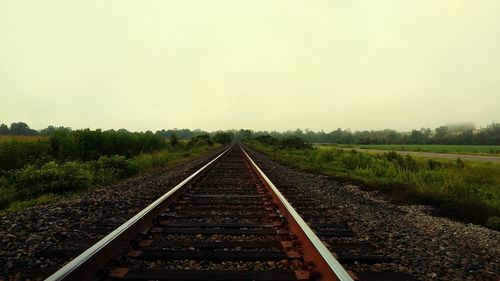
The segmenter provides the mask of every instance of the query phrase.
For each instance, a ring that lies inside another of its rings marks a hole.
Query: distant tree
[[[254,138],[258,141],[265,144],[272,145],[276,145],[280,142],[279,141],[277,138],[273,137],[270,135],[264,135]]]
[[[233,136],[232,133],[229,132],[217,131],[213,137],[213,141],[217,143],[224,144],[230,144],[232,141]]]
[[[191,147],[207,145],[213,145],[213,143],[209,135],[208,134],[205,134],[201,135],[197,135],[192,137],[189,142],[188,141],[187,147]]]
[[[10,133],[13,135],[37,135],[38,133],[36,130],[30,129],[28,125],[26,123],[22,122],[15,122],[11,124],[10,129]]]
[[[251,139],[253,135],[253,132],[251,130],[245,129],[240,129],[238,132],[238,136],[240,140],[244,140]]]
[[[458,135],[457,137],[459,141],[459,144],[463,144],[464,145],[469,144],[473,144],[473,136],[474,138],[473,130],[466,130]]]
[[[414,144],[423,144],[428,143],[428,141],[430,137],[431,131],[430,129],[422,128],[419,130],[412,130],[410,138],[411,143]]]
[[[434,137],[435,143],[442,144],[446,143],[448,138],[449,130],[447,126],[441,126],[437,128],[436,127]]]
[[[0,135],[6,135],[10,134],[10,131],[8,126],[2,123],[0,126]]]
[[[68,127],[62,127],[64,126],[57,127],[50,125],[47,128],[40,130],[40,134],[46,135],[50,135],[56,132],[70,132],[72,129]]]

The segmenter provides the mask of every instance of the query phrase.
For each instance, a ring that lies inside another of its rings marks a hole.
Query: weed
[[[251,140],[248,145],[271,156],[284,163],[304,170],[322,173],[344,180],[355,181],[363,185],[377,188],[391,195],[394,200],[406,203],[422,203],[436,206],[442,214],[453,218],[485,225],[494,224],[488,219],[494,216],[500,217],[500,165],[494,163],[457,160],[432,159],[418,157],[404,156],[393,151],[382,154],[371,154],[354,150],[338,149],[334,147],[315,149],[297,149],[287,148]]]

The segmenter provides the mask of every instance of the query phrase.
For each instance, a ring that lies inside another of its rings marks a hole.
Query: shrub
[[[137,168],[130,164],[128,160],[123,156],[114,155],[116,156],[102,156],[96,161],[92,163],[93,168],[96,181],[100,184],[105,184],[110,183],[114,180],[124,178],[131,175],[135,174],[137,172]]]
[[[66,131],[56,132],[49,137],[49,141],[55,158],[59,160],[76,160],[85,161],[96,160],[101,156],[107,156],[120,155],[129,158],[142,153],[147,153],[165,148],[165,141],[162,137],[149,133],[134,133],[118,131],[106,131],[85,129],[70,132]]]
[[[39,169],[31,165],[28,166],[13,173],[14,180],[13,181],[20,195],[23,199],[36,197],[37,196],[46,193],[62,194],[78,190],[82,188],[90,186],[92,182],[92,178],[91,174],[87,169],[84,164],[80,164],[75,162],[68,162],[60,165],[53,162],[48,162]]]
[[[312,145],[308,143],[303,139],[298,137],[290,136],[292,137],[283,138],[285,139],[280,140],[280,145],[279,143],[280,148],[284,148],[301,149],[307,149],[312,148]]]
[[[15,138],[11,138],[10,140],[0,142],[0,169],[5,171],[19,169],[27,165],[40,165],[48,161],[51,157],[51,149],[47,140],[40,139],[33,141],[20,141]]]
[[[174,134],[172,134],[169,140],[170,140],[170,144],[171,146],[175,146],[179,145],[179,138]]]
[[[394,151],[389,151],[391,152],[384,153],[383,156],[384,158],[403,170],[416,171],[418,168],[418,164],[415,159],[414,159],[408,154],[403,157],[402,155]]]
[[[187,145],[188,148],[190,148],[208,145],[213,145],[213,143],[208,134],[204,134],[202,135],[198,135],[191,138]]]

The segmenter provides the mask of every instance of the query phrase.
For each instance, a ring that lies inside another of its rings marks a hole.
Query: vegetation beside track
[[[372,149],[379,150],[410,151],[421,152],[442,153],[457,154],[488,155],[492,155],[496,156],[500,155],[500,146],[486,145],[457,145],[421,144],[407,145],[389,144],[385,144],[347,145],[323,144],[314,144],[319,148],[324,148],[328,149],[332,147],[345,148],[349,148]]]
[[[58,135],[52,135],[47,139],[37,139],[30,141],[21,141],[14,138],[0,144],[0,157],[2,164],[0,168],[0,209],[14,210],[35,205],[53,202],[61,197],[96,186],[102,186],[111,184],[149,169],[160,166],[186,160],[219,147],[221,144],[214,144],[208,135],[197,136],[188,141],[183,141],[173,137],[170,142],[160,137],[149,134],[139,133],[122,133],[82,130]]]
[[[435,207],[439,214],[466,222],[471,222],[488,226],[495,229],[500,230],[500,164],[487,162],[437,159],[419,157],[403,156],[394,152],[389,152],[377,155],[353,150],[338,149],[334,147],[327,149],[317,149],[306,144],[302,145],[286,145],[286,141],[267,136],[248,141],[248,146],[262,152],[283,163],[302,170],[324,174],[343,181],[351,181],[366,187],[387,193],[396,201],[402,203],[410,203],[427,204]]]

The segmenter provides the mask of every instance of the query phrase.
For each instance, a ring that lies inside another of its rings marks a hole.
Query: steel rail
[[[97,268],[91,267],[92,259],[97,258],[98,260],[102,260],[103,251],[110,251],[106,248],[120,248],[115,245],[111,245],[118,240],[136,235],[136,230],[132,235],[127,233],[131,228],[135,228],[139,224],[147,224],[143,221],[150,221],[152,213],[160,207],[174,195],[178,191],[216,161],[222,157],[225,153],[231,149],[232,145],[208,163],[166,193],[152,203],[99,241],[46,279],[46,281],[71,280],[90,280],[97,271]],[[94,273],[89,271],[89,267],[93,269]]]
[[[322,274],[322,280],[329,281],[337,280],[340,281],[354,281],[350,275],[333,255],[302,218],[276,187],[251,158],[242,146],[240,144],[240,148],[243,152],[251,166],[257,173],[264,183],[270,190],[280,210],[287,220],[290,226],[303,244],[303,255],[306,261],[313,261],[317,270]]]

